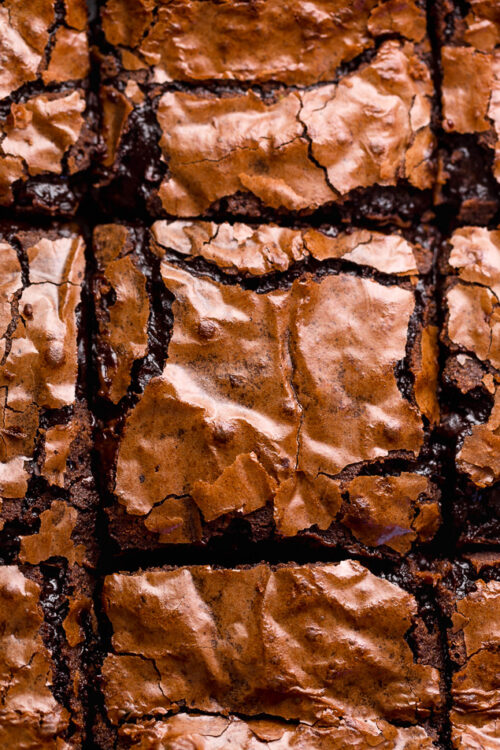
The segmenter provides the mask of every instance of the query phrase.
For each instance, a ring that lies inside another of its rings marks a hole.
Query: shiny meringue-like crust
[[[497,748],[500,742],[500,728],[498,722],[498,704],[500,700],[500,685],[498,676],[500,671],[500,634],[498,624],[500,620],[500,583],[494,580],[489,582],[479,580],[475,585],[475,590],[456,601],[451,630],[453,641],[459,643],[463,656],[460,667],[453,676],[452,689],[452,709],[450,715],[454,747],[460,750],[475,748],[486,750]]]
[[[77,89],[72,91],[59,92],[37,95],[18,103],[12,102],[8,117],[0,125],[0,205],[10,205],[13,200],[12,188],[15,182],[46,173],[59,175],[63,172],[64,160],[68,160],[68,170],[70,174],[78,170],[77,161],[71,157],[72,149],[77,147],[84,129],[84,113],[86,106],[84,91]]]
[[[347,560],[337,564],[272,567],[265,565],[242,569],[214,569],[207,566],[111,575],[105,579],[103,595],[105,610],[111,624],[113,653],[107,655],[102,668],[106,712],[112,724],[173,712],[185,705],[196,711],[227,714],[234,711],[250,717],[262,715],[342,727],[344,721],[355,728],[381,721],[381,742],[386,723],[417,724],[442,706],[438,669],[417,661],[405,637],[418,617],[416,600],[400,587],[374,575],[357,562]]]
[[[451,249],[448,262],[458,277],[450,283],[446,296],[448,311],[446,323],[445,337],[453,345],[463,351],[470,352],[491,369],[490,376],[494,405],[489,417],[485,423],[472,426],[457,454],[457,461],[459,469],[469,475],[475,484],[481,487],[491,485],[500,478],[500,301],[500,231],[478,227],[464,227],[455,231],[450,241]]]
[[[63,3],[55,0],[5,0],[0,9],[0,97],[3,113],[0,122],[0,207],[15,203],[53,213],[60,207],[66,212],[73,210],[76,196],[69,187],[66,201],[61,189],[52,195],[49,187],[42,188],[39,194],[28,186],[26,194],[19,202],[17,190],[23,192],[23,183],[41,175],[61,175],[63,171],[69,175],[86,168],[90,157],[91,126],[86,127],[84,111],[87,107],[85,88],[90,67],[87,8],[80,0],[67,0]]]
[[[452,39],[453,44],[444,44],[441,53],[443,76],[442,92],[443,112],[443,126],[446,132],[489,134],[487,142],[495,151],[493,173],[496,179],[500,182],[500,14],[497,2],[489,0],[473,0],[467,4],[471,9],[462,23],[458,24]]]
[[[361,266],[365,265],[387,274],[405,276],[417,275],[418,271],[415,248],[401,236],[382,234],[376,231],[354,230],[331,237],[314,229],[297,230],[271,225],[250,226],[242,223],[233,224],[197,221],[178,221],[157,221],[152,226],[153,251],[161,257],[169,250],[190,258],[201,257],[222,269],[225,273],[261,276],[268,273],[286,271],[294,263],[305,260],[310,257],[320,261],[331,259],[343,259]]]
[[[349,482],[346,487],[349,497],[348,509],[341,521],[353,531],[354,535],[366,544],[373,546],[384,544],[402,553],[409,552],[413,541],[419,536],[423,542],[433,537],[440,523],[440,515],[439,504],[435,501],[428,502],[426,498],[432,492],[429,480],[425,477],[407,472],[403,472],[397,477],[359,476]],[[388,524],[391,518],[392,525]]]
[[[5,0],[0,9],[0,54],[2,61],[0,72],[0,99],[4,99],[22,86],[41,79],[45,83],[74,81],[85,78],[88,73],[89,65],[88,43],[86,34],[87,20],[87,13],[80,0],[66,0],[64,19],[56,18],[57,7],[58,3],[53,0],[32,0],[28,3],[23,0]],[[65,22],[66,26],[60,25],[55,32],[55,45],[52,44],[53,26],[57,19]]]
[[[123,725],[118,731],[118,736],[135,750],[150,750],[151,746],[158,750],[170,750],[174,747],[184,747],[186,743],[197,750],[225,750],[229,747],[242,748],[246,750],[341,750],[348,747],[358,750],[371,750],[375,747],[379,750],[430,750],[437,747],[423,727],[397,727],[381,720],[373,721],[361,721],[351,718],[348,723],[340,719],[334,727],[309,726],[305,724],[292,725],[269,719],[257,719],[244,721],[238,718],[206,715],[179,714],[159,721],[152,720]]]
[[[0,566],[0,669],[2,689],[2,703],[0,707],[0,745],[5,748],[38,748],[50,750],[70,750],[61,737],[69,727],[69,712],[56,701],[52,692],[53,668],[52,659],[42,639],[40,630],[43,623],[43,612],[40,602],[40,588],[38,584],[26,578],[16,566]]]
[[[54,556],[65,557],[69,565],[81,564],[86,550],[82,544],[75,545],[70,537],[75,527],[78,515],[78,511],[61,500],[54,500],[50,508],[40,514],[41,525],[39,531],[32,535],[21,537],[21,544],[19,556],[20,561],[36,565]]]
[[[146,278],[133,256],[134,243],[132,234],[126,227],[118,225],[104,225],[94,230],[94,248],[99,269],[99,273],[96,279],[96,292],[100,295],[107,295],[112,289],[114,296],[114,303],[108,306],[108,314],[104,317],[99,316],[99,329],[101,348],[104,353],[99,363],[101,387],[113,402],[118,402],[126,393],[131,381],[131,369],[133,362],[146,354],[148,341],[147,327],[150,310],[149,298],[146,292]]]
[[[354,189],[377,185],[394,186],[401,178],[422,189],[431,187],[433,180],[431,163],[434,141],[430,128],[432,87],[430,73],[411,43],[387,41],[380,48],[373,61],[346,75],[339,82],[305,91],[288,91],[269,103],[253,92],[217,98],[169,90],[159,98],[157,117],[162,133],[160,145],[168,166],[168,174],[161,184],[158,192],[164,211],[182,217],[201,214],[219,199],[241,192],[251,193],[271,208],[298,211],[311,211],[326,203],[338,200]]]
[[[32,459],[41,410],[74,406],[78,371],[76,310],[80,302],[84,271],[84,243],[81,237],[70,232],[60,235],[42,233],[34,243],[20,231],[17,236],[28,268],[29,279],[23,283],[20,259],[15,248],[6,241],[0,245],[0,328],[4,337],[0,341],[2,358],[0,368],[0,385],[3,395],[0,407],[1,420],[0,463],[0,497],[5,498],[23,498],[26,492],[29,475],[26,462]],[[46,432],[47,450],[43,471],[53,485],[64,486],[67,455],[72,438],[70,425],[60,425],[59,434],[54,426]],[[62,450],[60,456],[54,440]]]
[[[379,487],[366,477],[364,499],[341,519],[342,493],[350,489],[334,477],[350,466],[398,454],[417,458],[424,441],[423,414],[427,417],[437,389],[434,376],[427,374],[428,360],[435,359],[436,349],[429,345],[415,358],[413,372],[419,385],[419,402],[411,403],[400,391],[394,368],[405,356],[416,299],[410,283],[403,287],[341,272],[317,278],[304,274],[289,287],[262,293],[194,274],[168,260],[171,254],[204,258],[230,274],[262,275],[310,257],[319,259],[338,258],[411,277],[418,273],[412,245],[401,237],[362,230],[330,237],[316,230],[292,230],[274,226],[179,221],[159,222],[151,227],[151,251],[160,258],[163,282],[172,298],[173,329],[162,374],[151,378],[127,415],[118,444],[114,492],[124,511],[166,542],[198,541],[201,517],[206,523],[228,514],[246,515],[270,505],[278,532],[287,537],[315,525],[324,530],[340,519],[361,542],[407,552],[413,541],[431,539],[439,524],[440,513],[431,482],[410,472]],[[112,364],[104,366],[108,399],[115,401],[125,390],[115,388],[130,381],[131,364],[146,351],[133,349],[145,324],[135,290],[144,288],[129,229],[109,225],[97,229],[97,257],[129,259],[132,276],[123,273],[112,281],[113,301],[98,317],[102,320],[101,357]],[[100,310],[112,276],[105,271],[106,283],[97,301]]]
[[[338,66],[373,47],[378,36],[389,33],[398,34],[412,41],[422,42],[426,35],[425,10],[414,0],[362,0],[354,5],[348,0],[315,0],[305,3],[300,0],[257,0],[250,5],[242,0],[217,2],[212,0],[105,0],[102,11],[102,26],[108,42],[115,46],[125,69],[149,70],[152,80],[159,83],[175,80],[211,80],[274,81],[302,85],[335,79]]]

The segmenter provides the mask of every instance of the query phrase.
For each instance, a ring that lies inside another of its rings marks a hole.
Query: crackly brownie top
[[[345,561],[340,564],[289,566],[272,569],[264,564],[248,569],[217,570],[207,566],[107,576],[104,587],[104,606],[113,631],[113,653],[108,654],[103,665],[103,685],[107,715],[113,724],[176,710],[177,705],[212,713],[242,712],[248,717],[262,714],[341,727],[349,733],[342,720],[366,738],[377,731],[375,722],[383,720],[377,734],[383,737],[385,722],[416,724],[441,707],[438,669],[417,661],[405,637],[419,619],[415,598],[397,586],[374,575],[357,562]]]
[[[41,415],[49,410],[72,406],[75,402],[78,367],[77,352],[77,308],[79,304],[84,271],[84,240],[70,231],[52,232],[47,233],[33,232],[19,232],[9,241],[3,240],[0,245],[0,353],[1,428],[0,455],[0,495],[4,498],[22,498],[25,494],[31,469],[27,463],[33,456]],[[76,427],[61,416],[61,424],[55,423],[38,435],[45,438],[45,455],[42,472],[50,484],[64,486],[65,464],[71,441],[75,436]]]
[[[452,649],[452,657],[459,667],[453,676],[451,722],[454,747],[464,750],[471,747],[479,747],[485,750],[497,747],[500,740],[500,733],[497,716],[500,697],[500,685],[498,677],[500,666],[499,648],[500,644],[500,583],[494,580],[487,582],[480,580],[474,584],[474,590],[455,602],[450,633]]]
[[[2,690],[2,703],[0,707],[0,741],[3,747],[32,747],[60,750],[69,746],[59,737],[67,730],[69,723],[69,713],[56,700],[51,690],[53,675],[51,657],[42,640],[40,632],[43,621],[43,614],[40,602],[40,588],[38,584],[26,578],[16,566],[0,566],[0,667]]]
[[[499,144],[500,128],[500,12],[498,2],[486,2],[482,0],[473,0],[466,4],[470,10],[463,19],[458,13],[450,22],[452,30],[442,49],[441,55],[443,72],[442,94],[443,104],[443,126],[446,132],[485,134],[484,142],[495,149],[494,176],[500,181],[500,148]]]
[[[2,61],[0,72],[0,99],[7,97],[17,89],[34,81],[40,81],[44,84],[60,83],[85,78],[89,71],[89,62],[87,33],[87,8],[84,0],[65,0],[59,3],[54,0],[33,0],[27,4],[24,0],[5,0],[0,7],[0,53]]]
[[[159,222],[153,227],[151,250],[161,258],[161,275],[165,287],[173,296],[173,328],[163,373],[151,379],[128,414],[118,448],[114,491],[129,515],[143,516],[146,527],[175,541],[194,541],[199,510],[207,522],[228,513],[250,513],[272,501],[278,530],[289,536],[315,524],[326,530],[340,511],[343,491],[352,496],[350,510],[342,519],[358,538],[405,552],[413,539],[431,537],[439,521],[439,509],[435,501],[422,507],[422,499],[432,491],[428,478],[408,472],[386,481],[371,476],[350,484],[333,478],[351,465],[397,455],[415,459],[424,443],[424,420],[436,420],[436,328],[415,323],[414,351],[408,364],[414,376],[412,393],[402,393],[395,369],[405,359],[416,303],[413,287],[418,268],[413,246],[401,237],[363,231],[330,237],[318,231],[189,222]],[[104,273],[104,290],[112,300],[101,323],[102,390],[117,402],[130,385],[132,363],[149,349],[144,324],[150,312],[144,275],[126,227],[109,225],[96,230],[96,247]],[[404,284],[384,283],[345,272],[316,277],[308,273],[284,287],[259,293],[232,281],[231,273],[244,271],[250,276],[274,268],[286,268],[290,262],[306,257],[339,259],[409,275]],[[230,273],[220,280],[193,273],[169,260],[172,254],[202,256]]]
[[[317,0],[307,3],[297,0],[258,0],[252,3],[205,0],[132,0],[106,0],[101,14],[103,30],[107,41],[119,50],[122,67],[129,71],[151,69],[152,79],[158,83],[175,80],[196,81],[230,79],[249,81],[279,81],[289,84],[309,84],[335,78],[337,67],[373,47],[377,37],[384,34],[398,34],[416,42],[423,42],[426,34],[425,10],[416,0],[402,2],[391,0],[362,0],[354,5],[347,0]]]
[[[500,478],[500,438],[497,433],[500,423],[500,390],[498,386],[500,379],[500,231],[476,227],[464,227],[455,232],[450,241],[449,263],[457,278],[453,279],[446,292],[448,312],[446,322],[445,337],[453,348],[464,353],[457,356],[460,365],[467,366],[468,353],[472,353],[484,366],[482,377],[477,384],[489,392],[495,401],[488,422],[473,426],[458,454],[458,464],[460,469],[468,473],[475,483],[481,486],[489,485]]]
[[[118,731],[119,740],[116,748],[130,747],[129,742],[137,750],[149,750],[152,746],[159,750],[169,750],[178,744],[182,748],[185,743],[199,750],[224,750],[232,746],[249,750],[288,750],[292,748],[312,750],[339,750],[350,746],[356,750],[371,750],[376,746],[389,750],[428,750],[437,747],[422,727],[397,727],[379,719],[375,722],[363,721],[350,717],[348,722],[341,719],[334,727],[309,726],[305,724],[292,725],[272,719],[257,719],[245,721],[233,716],[190,715],[184,712],[162,720],[146,720],[122,725]],[[122,745],[120,740],[127,744]]]
[[[158,101],[157,117],[162,133],[160,145],[169,170],[159,189],[159,197],[165,212],[178,216],[192,216],[205,212],[215,201],[239,192],[251,193],[269,207],[298,211],[313,210],[326,203],[337,200],[354,189],[377,185],[392,186],[404,178],[417,188],[429,188],[432,183],[431,160],[434,142],[430,127],[432,87],[429,71],[410,42],[387,41],[381,47],[374,59],[341,79],[339,83],[321,86],[310,90],[281,93],[269,101],[252,91],[220,97],[168,90]]]
[[[72,175],[87,164],[88,155],[80,153],[79,146],[85,135],[85,125],[84,112],[86,108],[86,101],[84,91],[78,88],[70,91],[52,92],[29,97],[20,102],[12,102],[7,116],[0,124],[0,205],[9,205],[13,200],[13,185],[20,180],[25,182],[31,177],[35,177],[45,173],[60,175],[64,172]],[[41,201],[39,207],[43,208]]]
[[[79,143],[84,134],[85,93],[81,86],[89,71],[89,56],[87,34],[87,10],[85,0],[65,0],[59,3],[52,0],[38,0],[28,3],[23,0],[5,0],[0,7],[0,55],[2,62],[0,73],[0,98],[3,112],[0,124],[0,205],[9,205],[14,201],[13,186],[44,173],[59,175],[64,171],[70,175],[87,165],[88,156],[79,152]],[[44,199],[36,199],[39,208],[43,208]],[[44,92],[44,86],[49,86],[51,90]]]

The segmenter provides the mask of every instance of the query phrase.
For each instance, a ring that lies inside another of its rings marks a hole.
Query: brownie
[[[465,3],[460,0],[439,0],[438,6],[442,87],[442,112],[441,165],[437,191],[438,203],[448,207],[454,221],[459,223],[484,224],[493,220],[499,209],[498,195],[500,176],[498,141],[500,129],[500,11],[497,2],[486,0],[475,0]]]
[[[109,0],[102,5],[101,74],[102,137],[106,148],[99,173],[100,203],[104,211],[145,213],[151,216],[248,215],[263,219],[278,213],[309,214],[321,209],[393,220],[430,205],[434,176],[434,138],[431,121],[434,97],[424,3],[368,0],[332,4],[322,0],[305,4],[297,0],[224,3],[207,0],[144,3]]]
[[[462,542],[490,543],[500,541],[500,439],[498,435],[499,416],[500,320],[498,303],[500,258],[500,231],[468,226],[455,230],[446,246],[444,271],[448,273],[445,285],[443,302],[447,311],[442,336],[447,356],[443,373],[445,390],[443,399],[445,428],[451,438],[457,474],[451,500]]]
[[[85,618],[80,616],[85,609],[90,619],[89,605],[85,584],[80,578],[77,593],[72,595],[70,584],[60,568],[30,566],[0,565],[0,640],[1,646],[0,670],[2,678],[2,704],[0,708],[0,741],[5,748],[80,748],[85,731],[86,686],[82,669],[83,662],[82,655],[90,620],[84,624]]]
[[[439,747],[436,729],[443,704],[440,676],[440,657],[432,627],[426,625],[416,598],[396,584],[374,574],[357,562],[346,560],[337,564],[268,566],[227,569],[199,566],[112,574],[105,579],[103,594],[104,608],[113,636],[102,669],[103,708],[107,724],[100,729],[112,747],[147,746],[148,738],[167,741],[173,737],[189,741],[195,734],[250,738],[253,748],[275,738],[283,748],[290,737],[302,747],[330,748],[352,743],[363,749],[382,743],[387,747]],[[213,740],[199,746],[222,749],[224,740]],[[231,718],[232,712],[244,715],[242,723]],[[220,722],[209,727],[214,713]],[[261,726],[254,719],[270,719]]]
[[[1,407],[0,500],[0,558],[5,562],[18,562],[36,565],[55,557],[63,558],[70,566],[96,563],[94,528],[97,499],[91,466],[92,420],[86,397],[86,346],[83,339],[85,323],[82,318],[86,291],[85,268],[85,240],[76,226],[59,225],[43,228],[3,222],[0,227],[0,326],[2,331],[0,370]]]
[[[152,719],[126,724],[119,730],[118,750],[131,747],[141,750],[146,750],[152,747],[182,747],[186,742],[200,750],[225,750],[229,747],[242,748],[246,750],[287,750],[291,747],[312,750],[327,750],[349,746],[368,749],[372,747],[371,742],[383,743],[384,748],[437,748],[431,738],[418,727],[397,728],[378,722],[373,732],[352,724],[340,723],[334,729],[317,725],[312,726],[302,723],[292,724],[273,719],[255,719],[245,720],[235,716],[203,715],[180,713],[164,719]]]
[[[97,142],[96,113],[89,91],[89,73],[90,69],[87,8],[85,0],[37,0],[27,3],[22,0],[6,0],[0,7],[0,53],[2,60],[0,75],[0,206],[14,206],[17,212],[33,211],[52,214],[73,214],[86,187],[85,183]]]
[[[108,476],[110,528],[122,549],[205,542],[241,518],[255,541],[275,533],[281,538],[309,532],[322,544],[399,554],[431,539],[440,525],[439,493],[432,477],[437,467],[428,442],[436,419],[437,339],[428,277],[417,268],[428,269],[432,246],[413,244],[402,236],[365,230],[335,231],[205,222],[158,221],[149,230],[114,224],[98,227],[93,235],[97,266],[94,286],[99,330],[94,352],[100,377],[100,397],[102,474]]]
[[[497,719],[497,705],[500,698],[499,669],[499,643],[498,625],[500,614],[500,553],[484,551],[467,555],[444,568],[444,574],[438,586],[443,614],[448,624],[447,636],[451,678],[450,726],[452,747],[462,750],[470,748],[486,749],[495,747],[500,739],[500,732]]]

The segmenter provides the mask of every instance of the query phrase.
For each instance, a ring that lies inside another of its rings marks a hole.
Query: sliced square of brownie
[[[410,242],[401,234],[354,230],[350,232],[206,222],[157,222],[149,229],[103,224],[93,234],[97,266],[94,287],[99,330],[94,350],[100,373],[100,396],[96,403],[103,423],[99,446],[112,533],[122,549],[207,542],[235,523],[256,542],[275,533],[282,539],[308,533],[319,543],[391,555],[403,554],[433,538],[440,524],[439,492],[434,481],[437,465],[430,448],[430,436],[439,412],[436,399],[437,339],[428,275],[433,242]]]
[[[131,209],[154,216],[191,217],[229,213],[265,219],[277,213],[309,214],[318,211],[406,223],[432,205],[435,141],[431,124],[435,101],[430,62],[430,42],[427,34],[425,3],[376,0],[301,3],[295,0],[225,3],[202,1],[131,3],[109,0],[102,6],[101,80],[102,134],[106,149],[100,171],[100,204],[105,211],[128,213]]]
[[[0,54],[2,61],[0,76],[0,206],[14,206],[18,213],[30,211],[52,214],[73,214],[86,187],[90,165],[97,143],[96,109],[89,92],[89,74],[90,70],[87,5],[83,0],[68,0],[28,3],[23,0],[7,0],[0,6]]]

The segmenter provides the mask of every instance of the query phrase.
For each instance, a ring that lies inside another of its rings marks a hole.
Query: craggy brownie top
[[[140,111],[152,118],[159,133],[160,159],[166,164],[166,172],[148,204],[152,214],[165,213],[176,216],[195,216],[205,213],[220,200],[242,195],[241,211],[246,213],[245,196],[259,200],[261,207],[296,212],[311,212],[326,204],[341,201],[356,189],[395,186],[401,180],[418,189],[431,188],[433,183],[432,159],[434,138],[430,128],[433,91],[430,73],[424,58],[412,43],[389,39],[382,44],[372,59],[331,83],[307,89],[277,89],[266,96],[256,89],[226,91],[218,95],[204,89],[143,92],[132,79],[122,92],[110,86],[103,89],[103,135],[107,150],[103,165],[111,172],[125,168],[127,132],[133,140],[132,153],[139,146],[132,132]],[[142,174],[139,187],[149,189]]]
[[[438,186],[439,201],[451,204],[461,223],[488,223],[498,210],[498,183],[500,179],[500,55],[500,15],[498,3],[478,0],[465,3],[440,0],[436,5],[436,26],[441,43],[440,58],[442,82],[442,123],[443,133]]]
[[[117,207],[131,207],[139,192],[150,215],[196,216],[226,205],[235,213],[262,215],[269,211],[309,213],[334,203],[341,204],[367,189],[393,188],[402,182],[410,195],[433,187],[435,139],[430,125],[435,94],[431,79],[430,49],[423,3],[368,0],[304,3],[296,1],[221,2],[210,0],[163,2],[108,0],[100,11],[103,40],[101,103],[103,114],[101,132],[105,146],[100,183],[112,187],[104,192],[104,211],[112,201]],[[387,206],[380,195],[363,210],[397,215],[397,208]]]
[[[250,5],[243,0],[218,2],[211,0],[182,0],[149,2],[142,0],[105,0],[101,11],[103,32],[106,40],[112,47],[107,65],[113,70],[113,63],[120,71],[144,73],[150,82],[226,80],[249,81],[276,81],[288,84],[304,85],[333,80],[339,66],[372,49],[379,37],[389,34],[399,35],[414,42],[422,42],[426,37],[426,19],[423,4],[414,1],[397,3],[392,0],[362,0],[355,5],[345,0],[326,1],[318,0],[306,4],[297,0],[283,2],[258,0]]]
[[[61,2],[43,0],[27,3],[22,0],[5,0],[0,6],[0,53],[2,60],[0,75],[0,207],[16,203],[16,209],[32,208],[38,211],[71,213],[76,209],[78,188],[73,185],[79,173],[89,168],[95,145],[95,124],[89,107],[87,80],[90,68],[87,9],[84,0],[65,0]]]
[[[493,552],[481,552],[464,556],[468,558],[446,568],[440,588],[440,601],[449,626],[448,631],[449,652],[453,671],[451,686],[451,710],[450,717],[453,746],[462,750],[474,747],[488,749],[497,747],[500,737],[497,716],[497,707],[500,696],[500,686],[498,678],[500,634],[498,630],[500,611],[500,556]]]
[[[266,716],[327,726],[333,740],[353,738],[359,747],[369,747],[377,738],[389,740],[387,747],[417,739],[431,747],[430,735],[423,729],[410,726],[430,720],[441,710],[442,700],[438,670],[432,663],[431,650],[421,663],[404,637],[412,627],[425,640],[427,634],[414,597],[396,585],[374,575],[357,562],[347,561],[333,565],[284,566],[274,569],[264,565],[243,569],[217,570],[208,566],[110,575],[104,583],[104,607],[112,628],[112,650],[103,663],[103,689],[107,717],[124,732],[129,722],[176,712],[177,707],[208,713],[243,712],[247,718]]]
[[[0,747],[65,750],[241,750],[421,750],[488,750],[500,744],[497,622],[500,614],[500,145],[500,13],[497,1],[476,0],[0,0],[0,598]]]
[[[439,418],[436,396],[436,328],[432,324],[417,266],[426,262],[426,253],[399,235],[362,230],[330,236],[318,230],[293,230],[270,225],[252,226],[177,221],[155,223],[150,231],[148,251],[169,296],[173,321],[167,349],[156,355],[165,361],[160,375],[150,378],[126,414],[117,445],[113,492],[125,511],[165,542],[193,542],[202,540],[202,524],[229,515],[249,515],[271,503],[276,528],[281,535],[291,536],[314,525],[325,531],[337,517],[361,542],[406,553],[414,540],[430,540],[440,524],[440,512],[431,478],[418,463],[431,424]],[[155,302],[148,295],[147,254],[134,252],[134,230],[121,225],[104,225],[94,232],[99,269],[96,284],[100,328],[101,392],[116,404],[128,393],[137,361],[154,346],[146,325]],[[390,457],[399,458],[406,469],[395,476],[355,476],[361,469]],[[266,278],[271,272],[300,268],[301,275]],[[184,262],[185,258],[207,260],[202,270]],[[155,322],[159,329],[170,324],[166,316]],[[247,287],[245,278],[252,277],[261,286]]]
[[[68,641],[74,646],[82,639],[63,636],[63,616],[58,615],[57,610],[64,598],[58,590],[57,577],[53,578],[37,569],[28,570],[25,575],[17,566],[0,566],[0,670],[2,685],[2,704],[0,708],[0,739],[3,747],[42,748],[49,750],[64,750],[79,746],[84,720],[75,703],[81,677],[75,654]],[[60,661],[62,655],[73,674],[65,676]],[[67,617],[65,623],[69,633],[76,628]]]
[[[180,713],[162,720],[147,720],[124,725],[119,730],[118,748],[133,748],[144,750],[154,747],[163,750],[188,743],[199,750],[223,750],[232,746],[249,750],[287,750],[292,747],[303,750],[338,750],[347,746],[363,750],[376,746],[389,749],[402,748],[406,750],[429,749],[438,747],[423,729],[415,727],[400,728],[381,721],[371,726],[350,720],[349,724],[341,722],[334,728],[300,724],[295,725],[269,719],[243,720],[233,716],[192,715]]]
[[[476,485],[484,487],[492,484],[500,479],[500,438],[497,433],[500,422],[500,374],[500,308],[499,304],[500,284],[500,231],[476,227],[464,227],[455,231],[450,239],[448,261],[452,273],[445,294],[447,309],[446,325],[442,335],[453,353],[453,359],[447,367],[451,370],[463,394],[479,388],[491,400],[491,410],[485,423],[470,425],[457,454],[458,468],[469,476]]]
[[[67,457],[78,426],[70,417],[77,401],[78,360],[77,356],[78,332],[77,309],[81,301],[81,287],[84,275],[84,243],[82,237],[68,228],[57,232],[14,231],[5,235],[0,247],[0,326],[2,331],[0,377],[2,425],[0,483],[2,498],[21,498],[26,494],[30,470],[29,462],[33,459],[37,440],[41,438],[44,444],[44,457],[40,471],[49,484],[64,487]],[[60,410],[60,420],[40,433],[42,415]]]

